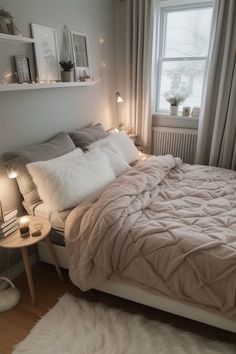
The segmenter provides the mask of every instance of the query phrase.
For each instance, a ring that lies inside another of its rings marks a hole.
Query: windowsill
[[[170,113],[162,111],[163,112],[159,111],[161,112],[157,112],[153,113],[153,116],[162,116],[167,117],[173,119],[173,118],[176,119],[174,118],[182,119],[186,119],[199,120],[199,117],[185,116],[182,115],[180,111],[178,115],[171,115]]]
[[[185,116],[179,115],[178,116],[167,114],[169,113],[161,112],[157,112],[152,115],[152,125],[155,126],[160,126],[178,128],[194,129],[198,129],[198,126],[199,118]]]

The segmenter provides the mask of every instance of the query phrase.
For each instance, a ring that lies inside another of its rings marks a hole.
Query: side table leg
[[[22,247],[21,250],[23,260],[26,274],[29,287],[32,300],[32,303],[35,304],[36,302],[34,287],[33,282],[32,276],[31,267],[29,260],[27,248],[26,247]]]
[[[62,274],[58,261],[56,253],[49,237],[45,237],[47,238],[44,240],[46,240],[49,251],[50,252],[53,259],[56,270],[58,275],[62,282],[64,280]]]

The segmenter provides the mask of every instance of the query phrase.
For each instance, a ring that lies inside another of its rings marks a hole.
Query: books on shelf
[[[19,227],[17,216],[17,210],[15,209],[5,214],[3,218],[3,222],[0,225],[0,239],[4,238],[8,236],[18,229]]]

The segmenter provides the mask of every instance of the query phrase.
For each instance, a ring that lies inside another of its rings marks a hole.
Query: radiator
[[[163,155],[170,154],[175,157],[179,157],[186,163],[193,164],[195,156],[197,139],[197,130],[191,129],[174,128],[164,127],[152,127],[152,153],[155,155]]]

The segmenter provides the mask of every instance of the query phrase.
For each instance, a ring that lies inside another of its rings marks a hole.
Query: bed
[[[31,212],[37,215],[47,214],[60,238],[55,247],[61,266],[69,268],[71,280],[84,291],[93,288],[202,322],[231,331],[236,332],[236,211],[236,172],[204,166],[192,166],[183,164],[180,159],[169,156],[144,158],[126,171],[86,198],[76,206],[59,214],[46,211],[41,202],[36,202]],[[43,243],[39,247],[39,256],[42,261],[51,262]],[[63,232],[63,220],[65,224],[65,232],[66,252],[61,236]],[[62,221],[58,229],[58,220]]]

